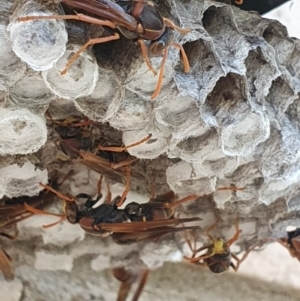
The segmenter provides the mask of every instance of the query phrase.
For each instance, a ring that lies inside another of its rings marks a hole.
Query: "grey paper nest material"
[[[17,155],[40,151],[27,159],[51,170],[63,166],[56,162],[54,137],[51,133],[44,148],[46,133],[44,114],[49,104],[54,117],[59,118],[81,113],[98,122],[107,122],[120,133],[106,126],[98,126],[99,133],[112,142],[119,142],[121,131],[124,145],[133,143],[151,133],[152,137],[150,142],[129,150],[131,154],[143,159],[137,166],[151,182],[155,182],[158,192],[166,191],[168,187],[181,195],[195,193],[212,195],[182,209],[182,214],[205,216],[202,226],[207,227],[214,219],[214,215],[221,215],[223,222],[219,228],[229,229],[236,217],[240,217],[243,231],[241,247],[247,242],[271,235],[282,236],[286,225],[298,221],[300,181],[300,132],[299,128],[300,114],[300,40],[288,37],[286,28],[276,21],[262,18],[254,12],[249,13],[218,2],[194,0],[188,1],[157,1],[163,15],[173,20],[182,27],[193,29],[188,35],[176,35],[176,40],[184,46],[191,66],[190,72],[185,75],[177,48],[170,49],[161,93],[155,100],[149,100],[158,79],[149,71],[140,54],[139,48],[132,41],[122,38],[115,42],[94,47],[94,52],[87,50],[75,61],[66,75],[60,75],[59,70],[63,69],[70,53],[82,45],[78,33],[90,36],[91,30],[72,22],[66,26],[62,21],[39,21],[19,23],[15,19],[23,14],[57,13],[59,9],[46,1],[15,1],[13,15],[9,14],[10,6],[7,0],[0,0],[0,117],[0,141],[1,165],[9,175],[9,165],[17,161]],[[77,193],[91,181],[89,172],[82,167],[75,167],[78,173],[70,188],[72,193]],[[230,185],[245,187],[245,191],[231,192],[216,192],[218,188]],[[144,192],[149,188],[137,180],[132,186]],[[162,57],[155,57],[150,60],[155,68],[159,67]],[[1,194],[15,195],[4,184]],[[29,179],[20,179],[17,185],[27,187]],[[14,119],[23,111],[18,124]],[[70,37],[66,46],[67,31]],[[102,252],[94,249],[91,254]]]

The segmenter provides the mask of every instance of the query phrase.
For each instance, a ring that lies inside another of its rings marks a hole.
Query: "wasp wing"
[[[64,3],[75,8],[80,9],[84,11],[92,14],[96,16],[113,22],[124,27],[129,30],[136,31],[138,25],[136,19],[128,14],[117,4],[112,1],[108,0],[60,0]]]
[[[197,226],[191,226],[189,227],[179,227],[175,228],[171,227],[162,227],[154,229],[150,229],[142,231],[137,232],[125,233],[114,233],[111,235],[115,242],[119,243],[120,244],[128,244],[137,242],[145,240],[153,239],[154,240],[160,238],[165,235],[178,232],[190,230],[196,230],[200,228]]]
[[[164,227],[170,226],[174,227],[180,224],[197,221],[201,220],[201,218],[196,217],[194,218],[177,218],[166,220],[149,221],[143,222],[120,223],[102,223],[97,225],[98,228],[104,231],[117,233],[146,232],[150,232],[155,229],[157,229],[161,230],[161,228],[165,229]],[[167,229],[171,229],[173,228],[169,228]]]

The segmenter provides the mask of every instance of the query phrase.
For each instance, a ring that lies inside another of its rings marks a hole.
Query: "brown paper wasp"
[[[132,299],[132,301],[138,301],[139,298],[147,281],[149,273],[149,269],[134,269],[136,270],[130,269],[126,269],[123,267],[117,267],[112,270],[112,272],[114,276],[117,280],[121,282],[118,293],[117,301],[126,301],[128,295],[132,286],[136,281],[140,280],[138,287]]]
[[[131,148],[147,142],[151,139],[151,134],[139,141],[126,146],[106,146],[98,145],[91,129],[85,127],[95,123],[90,120],[82,120],[82,118],[76,117],[70,117],[64,120],[56,121],[53,120],[49,112],[47,114],[52,122],[55,124],[55,130],[59,136],[58,141],[59,141],[58,146],[70,159],[79,159],[76,161],[80,163],[111,180],[122,184],[126,184],[126,167],[139,159],[130,155],[127,150]],[[148,182],[144,175],[132,169],[131,174],[132,179],[138,179],[141,185],[148,185]]]
[[[212,244],[203,246],[197,249],[196,246],[196,238],[194,241],[194,246],[192,246],[190,239],[186,239],[189,246],[192,252],[192,257],[184,257],[192,263],[209,266],[208,267],[212,273],[221,273],[229,269],[230,266],[235,271],[237,271],[241,263],[245,260],[249,253],[253,248],[248,249],[241,259],[240,259],[234,254],[230,252],[230,247],[234,242],[238,240],[241,231],[238,224],[238,219],[236,220],[235,229],[235,233],[233,237],[227,241],[220,238],[215,238],[210,235],[210,233],[216,226],[219,221],[219,217],[216,222],[206,230],[206,235],[212,242]],[[198,256],[196,255],[203,250],[207,250],[205,254]],[[235,265],[232,260],[233,257],[236,260],[237,264]]]
[[[93,133],[93,126],[98,123],[78,116],[74,117],[69,117],[63,120],[54,121],[49,111],[45,113],[51,121],[57,134],[58,134],[57,145],[60,150],[71,159],[78,159],[72,162],[78,162],[111,180],[122,184],[126,184],[126,167],[139,159],[130,155],[127,150],[131,148],[147,142],[151,139],[151,134],[139,141],[126,146],[101,146]],[[141,185],[148,185],[148,182],[144,175],[132,169],[131,173],[131,177],[138,180]],[[107,142],[101,138],[101,142]]]
[[[118,196],[112,200],[109,188],[106,200],[100,206],[93,208],[101,197],[101,185],[103,176],[101,176],[97,186],[98,188],[98,197],[94,200],[89,195],[82,193],[73,198],[71,198],[59,192],[50,186],[39,184],[46,189],[49,190],[65,201],[65,217],[70,223],[74,224],[78,223],[84,231],[90,234],[103,237],[110,236],[118,243],[130,243],[148,239],[156,239],[166,234],[185,230],[199,228],[196,226],[185,227],[181,224],[188,222],[200,221],[199,217],[191,218],[174,218],[174,208],[183,203],[197,198],[197,195],[191,195],[179,200],[178,201],[172,191],[160,197],[150,199],[149,203],[141,204],[133,202],[126,205],[124,209],[119,208],[125,202],[127,194],[129,190],[130,176],[130,169],[127,167],[127,182],[122,196]],[[47,214],[46,212],[32,208],[32,212],[39,214]],[[84,205],[76,203],[81,198],[87,199]]]
[[[160,67],[160,71],[156,88],[151,97],[152,99],[158,96],[161,90],[164,71],[164,67],[168,53],[168,47],[172,46],[179,49],[183,59],[185,73],[189,72],[189,63],[185,52],[181,44],[173,42],[173,31],[175,30],[183,34],[190,32],[190,29],[183,29],[177,26],[170,20],[161,16],[160,12],[150,1],[138,0],[119,0],[115,1],[107,0],[61,0],[61,2],[74,9],[75,15],[33,16],[18,17],[18,21],[41,20],[49,19],[64,20],[77,20],[85,22],[108,27],[112,29],[118,29],[127,39],[137,40],[140,45],[142,54],[149,69],[156,75],[156,72],[151,65],[148,54],[159,55],[163,53],[163,59]],[[78,50],[69,60],[65,68],[60,74],[65,74],[72,64],[83,51],[92,45],[119,39],[119,33],[113,35],[91,39]],[[151,41],[147,50],[144,40]],[[83,13],[77,13],[78,10]]]

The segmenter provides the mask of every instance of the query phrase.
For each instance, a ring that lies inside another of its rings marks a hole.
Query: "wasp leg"
[[[238,5],[242,5],[243,4],[243,0],[237,0],[234,2]]]
[[[66,65],[64,69],[60,72],[62,76],[63,75],[66,74],[68,70],[73,63],[84,50],[91,45],[103,43],[110,41],[119,39],[120,37],[118,33],[115,33],[114,35],[106,37],[102,37],[93,39],[91,39],[78,50],[76,52],[69,60]]]
[[[32,207],[26,203],[24,203],[24,208],[28,211],[35,214],[44,215],[49,215],[59,217],[63,217],[66,215],[52,213]]]
[[[166,208],[173,208],[179,205],[188,201],[193,200],[198,198],[198,195],[194,194],[190,195],[179,200],[173,203],[165,203],[164,206]]]
[[[196,262],[200,260],[199,258],[204,259],[203,257],[204,255],[197,257],[197,260],[195,260],[195,258],[196,254],[204,250],[209,248],[211,246],[203,246],[197,249],[196,250],[197,239],[195,231],[194,230],[193,235],[192,233],[194,245],[192,247],[192,243],[191,241],[187,236],[185,230],[185,238],[188,245],[193,254],[192,253],[192,257],[190,257],[190,258],[186,256],[183,257],[191,262]],[[211,257],[211,255],[208,256]]]
[[[64,177],[62,181],[63,182],[58,183],[57,185],[58,187],[62,185],[70,176],[74,174],[74,170],[70,170]]]
[[[192,233],[193,241],[194,245],[192,247],[192,243],[191,239],[188,238],[187,230],[185,230],[184,233],[185,239],[189,247],[193,254],[192,257],[193,259],[195,256],[197,252],[198,254],[198,250],[196,248],[197,242],[197,238],[196,233],[194,230]]]
[[[142,55],[146,63],[149,70],[155,75],[157,75],[156,69],[155,71],[150,61],[148,54],[147,47],[145,45],[144,41],[141,39],[139,39],[138,42],[140,44]]]
[[[231,187],[223,187],[216,189],[219,191],[227,190],[236,191],[243,191],[246,189],[244,188],[240,188],[233,186],[229,186]]]
[[[165,64],[168,54],[168,50],[167,47],[164,51],[164,55],[162,60],[160,68],[159,75],[156,88],[154,92],[151,96],[150,98],[152,99],[156,98],[159,94],[161,90],[162,86],[162,84],[164,73],[164,68]]]
[[[94,124],[97,122],[87,119],[86,117],[86,120],[76,123],[71,124],[70,126],[73,127],[83,127],[87,128],[88,125]]]
[[[138,158],[130,158],[132,159],[127,159],[115,164],[116,163],[111,163],[110,165],[113,169],[117,169],[124,166],[130,165],[134,162],[138,160]]]
[[[40,182],[40,186],[44,187],[43,188],[48,190],[52,192],[62,199],[69,202],[73,202],[74,200],[74,198],[71,198],[66,195],[63,194],[58,191],[57,191],[50,186],[49,185],[45,185],[41,183]]]
[[[112,22],[107,20],[103,20],[89,16],[82,14],[78,13],[75,15],[62,15],[42,16],[29,16],[19,17],[16,19],[20,22],[36,20],[54,20],[52,19],[59,20],[77,20],[85,22],[102,26],[107,26],[113,29],[117,26]]]
[[[150,192],[150,198],[149,202],[154,199],[156,195],[156,191],[155,186],[152,182],[150,185],[150,190],[151,194]]]
[[[234,242],[238,240],[239,236],[242,231],[239,229],[238,218],[236,220],[235,226],[236,232],[235,234],[231,239],[226,242],[227,247],[230,247]]]
[[[130,188],[131,169],[130,167],[126,167],[126,185],[122,195],[120,199],[117,203],[116,206],[118,207],[122,206],[122,205],[126,199],[128,193]]]
[[[60,217],[59,221],[55,222],[51,224],[41,226],[44,228],[49,228],[54,226],[62,222],[66,217],[66,215],[52,213],[37,209],[30,206],[26,203],[24,203],[24,206],[26,210],[34,214],[46,215],[50,215],[53,216]]]
[[[251,251],[252,251],[257,247],[261,246],[261,242],[257,243],[250,247],[244,254],[240,260],[236,255],[232,253],[231,255],[237,262],[237,264],[234,269],[236,271],[238,270],[241,263],[246,260],[246,259]]]
[[[11,240],[15,240],[18,235],[19,231],[16,226],[15,224],[14,227],[14,231],[15,233],[13,235],[5,233],[6,232],[0,232],[0,235],[7,238]]]
[[[162,19],[164,19],[164,23],[167,24],[165,25],[183,34],[186,34],[190,32],[192,30],[190,29],[184,29],[177,26],[169,19],[165,18]]]
[[[60,122],[53,119],[51,113],[49,112],[49,108],[45,113],[50,120],[53,124],[63,125],[63,122]]]
[[[171,43],[171,47],[172,46],[179,49],[181,53],[184,65],[184,72],[187,73],[189,72],[190,68],[189,62],[186,54],[184,49],[182,45],[177,43]]]
[[[62,217],[59,221],[49,224],[41,226],[45,229],[47,229],[53,227],[57,225],[66,219],[66,216]]]
[[[152,136],[152,134],[149,134],[148,136],[144,138],[139,141],[134,143],[127,146],[119,147],[106,147],[99,145],[98,148],[99,150],[104,151],[108,151],[117,152],[119,153],[124,151],[128,149],[139,145],[149,140]]]
[[[101,190],[102,186],[103,175],[101,175],[99,180],[97,184],[97,194],[100,195],[101,194]]]
[[[149,269],[145,270],[142,276],[138,287],[132,299],[132,301],[138,301],[139,298],[148,279],[149,274],[149,270],[147,270]]]
[[[200,261],[211,257],[215,255],[215,254],[213,251],[211,254],[207,255],[202,255],[198,257],[193,257],[189,258],[185,256],[183,257],[188,260],[192,263]],[[197,252],[201,251],[208,248],[208,246],[205,246],[197,250]]]
[[[107,193],[106,198],[104,203],[106,203],[111,204],[112,202],[112,195],[109,184],[106,179],[107,191]]]
[[[210,239],[211,240],[214,242],[214,238],[209,234],[216,226],[218,223],[220,219],[220,217],[218,217],[214,224],[209,227],[206,231],[205,233]]]
[[[122,267],[118,268],[114,268],[112,272],[113,272],[114,277],[119,281],[121,282],[118,292],[118,294],[117,301],[124,301],[126,300],[133,283],[135,279],[135,277],[132,277],[132,274]]]

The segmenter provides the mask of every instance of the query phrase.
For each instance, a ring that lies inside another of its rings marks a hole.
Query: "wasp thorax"
[[[222,253],[224,252],[225,244],[224,240],[223,240],[219,238],[215,240],[213,244],[213,249],[214,253]]]

